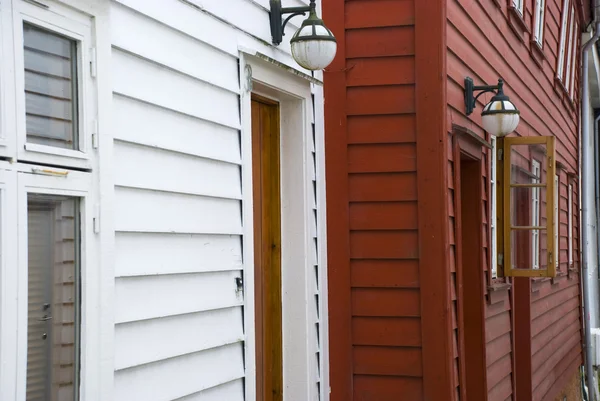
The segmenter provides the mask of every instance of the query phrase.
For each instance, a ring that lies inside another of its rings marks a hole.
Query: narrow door
[[[253,177],[254,224],[255,282],[255,306],[257,388],[257,400],[266,401],[283,401],[282,322],[281,259],[281,221],[279,107],[278,103],[253,95],[252,102]]]
[[[79,364],[79,275],[78,262],[79,244],[77,199],[68,197],[30,194],[28,198],[27,218],[28,237],[28,313],[27,354],[27,401],[74,401],[78,400]]]

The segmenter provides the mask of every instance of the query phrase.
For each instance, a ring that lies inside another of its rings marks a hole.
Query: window
[[[569,183],[568,190],[568,259],[569,267],[573,267],[573,206],[573,185]]]
[[[559,241],[559,174],[555,175],[554,196],[554,248],[556,253],[555,262],[555,266],[558,267],[559,265],[560,254]]]
[[[16,101],[17,122],[16,133],[16,160],[68,167],[92,169],[93,147],[97,114],[95,91],[95,51],[93,47],[92,18],[60,4],[52,3],[51,11],[24,1],[17,1],[14,22],[14,37],[19,46],[15,47]]]
[[[556,71],[557,71],[557,79],[562,83],[564,90],[570,94],[572,100],[574,97],[575,83],[579,44],[580,40],[579,35],[579,23],[575,8],[570,0],[565,0],[563,4],[561,23],[561,30]]]
[[[559,52],[557,66],[557,76],[559,80],[563,80],[563,72],[565,56],[565,49],[568,27],[567,25],[569,13],[568,12],[569,0],[564,0],[563,5],[561,23],[561,30],[559,46]]]
[[[490,175],[490,190],[491,194],[490,198],[491,208],[491,215],[489,219],[490,223],[491,247],[491,262],[492,278],[497,278],[498,274],[497,269],[498,260],[497,255],[498,251],[497,242],[497,186],[496,182],[497,172],[497,139],[493,135],[491,138],[491,143],[492,147],[491,152]]]
[[[545,0],[535,0],[534,19],[534,31],[533,33],[535,44],[536,42],[541,49],[543,46],[543,38],[544,28],[545,18],[544,20],[545,14]]]
[[[78,114],[77,102],[77,46],[76,41],[26,23],[23,25],[26,113],[26,130],[27,142],[50,146],[79,150],[79,144],[77,140],[78,130],[77,118]]]
[[[29,194],[27,205],[28,278],[27,355],[27,373],[26,388],[27,400],[50,400],[75,401],[79,399],[79,377],[80,355],[79,349],[80,327],[80,271],[79,204],[77,198],[51,195]]]
[[[532,192],[531,197],[532,200],[531,205],[531,227],[540,227],[540,187],[532,187],[531,192]],[[540,265],[540,229],[532,229],[531,234],[531,254],[532,256],[531,269],[539,269]],[[533,184],[539,184],[541,181],[541,168],[540,162],[534,159],[532,162],[532,167],[531,171],[532,175],[531,182]]]
[[[523,16],[524,12],[523,7],[524,9],[524,0],[512,0],[512,5],[515,10],[518,11],[521,16]]]
[[[507,137],[502,139],[502,162],[503,174],[501,203],[502,201],[501,248],[498,252],[503,255],[504,276],[542,277],[552,277],[556,276],[555,229],[555,166],[554,162],[555,152],[555,138],[551,136],[537,137]]]

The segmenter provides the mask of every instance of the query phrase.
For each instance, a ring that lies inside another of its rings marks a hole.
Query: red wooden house
[[[325,87],[331,401],[452,400],[484,401],[578,399],[582,347],[578,205],[579,148],[580,34],[591,21],[590,1],[568,0],[323,0],[323,16],[338,39],[338,56],[324,73]],[[476,112],[465,115],[464,77],[471,77],[476,85],[495,84],[500,77],[505,81],[504,90],[520,111],[521,122],[510,138],[556,138],[545,150],[529,144],[526,150],[511,149],[511,178],[525,183],[522,197],[505,185],[497,154],[505,146],[483,130],[480,112],[492,94],[479,97]],[[508,262],[556,271],[549,277],[507,277],[503,269]],[[507,210],[512,218],[547,228],[524,233],[504,229]],[[497,192],[510,191],[511,207],[497,202]],[[528,183],[547,183],[540,191]]]

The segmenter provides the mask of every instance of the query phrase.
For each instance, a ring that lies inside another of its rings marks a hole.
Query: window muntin
[[[27,204],[28,274],[27,365],[26,392],[28,400],[43,399],[59,399],[63,401],[75,401],[79,399],[80,311],[80,272],[79,251],[80,247],[79,228],[79,203],[77,198],[62,196],[33,194],[29,193]]]
[[[540,227],[540,211],[541,207],[540,200],[540,187],[531,188],[531,227]],[[539,269],[540,265],[540,229],[531,229],[531,251],[532,257],[531,268],[535,269]],[[540,162],[534,159],[532,162],[532,176],[531,181],[533,184],[537,184],[541,182],[541,166]]]
[[[545,10],[546,6],[545,4],[545,0],[535,0],[534,19],[534,30],[533,34],[535,42],[541,47],[543,47],[543,39],[545,20]]]
[[[554,276],[556,271],[555,262],[555,247],[553,235],[554,225],[554,179],[547,179],[555,175],[554,159],[555,155],[555,137],[511,137],[503,138],[503,184],[502,189],[503,217],[502,234],[503,238],[504,270],[504,276],[528,276],[533,277]],[[532,213],[532,202],[536,188],[539,192],[539,225],[532,225],[532,218],[537,219]],[[539,233],[539,261],[538,268],[534,268],[532,255],[538,251],[534,247],[535,230]],[[537,160],[540,164],[540,173],[539,180],[531,171],[531,160]]]
[[[26,130],[27,142],[37,144],[75,150],[79,150],[78,131],[78,100],[77,41],[24,22],[23,27],[26,119]]]

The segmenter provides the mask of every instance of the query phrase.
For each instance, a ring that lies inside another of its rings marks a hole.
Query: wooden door
[[[254,221],[255,283],[255,308],[257,383],[257,401],[283,401],[282,322],[281,259],[281,223],[279,109],[278,103],[253,95],[252,100],[253,180]]]

